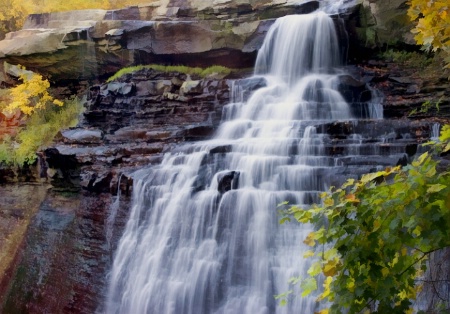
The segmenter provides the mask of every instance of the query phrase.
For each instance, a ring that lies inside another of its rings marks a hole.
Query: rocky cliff
[[[185,64],[195,66],[209,64],[221,64],[230,67],[251,67],[257,50],[260,46],[266,32],[275,18],[288,14],[296,14],[312,12],[320,6],[318,0],[299,4],[293,1],[253,1],[248,2],[230,1],[208,2],[183,0],[185,1],[171,1],[110,11],[100,10],[91,10],[33,15],[29,16],[22,30],[7,34],[6,39],[0,42],[0,58],[10,63],[23,65],[51,77],[56,81],[62,79],[92,79],[113,73],[122,67],[134,64],[162,63],[169,64]]]
[[[164,73],[146,68],[105,84],[105,78],[124,66],[153,63],[197,65],[204,66],[220,64],[236,68],[247,68],[253,65],[257,50],[274,19],[287,14],[311,12],[319,6],[318,0],[300,4],[296,1],[229,1],[171,0],[153,4],[112,11],[97,10],[33,15],[29,17],[23,30],[8,35],[0,44],[0,61],[22,65],[48,76],[63,91],[69,90],[86,95],[86,109],[78,127],[61,132],[53,146],[40,153],[40,163],[26,169],[1,169],[0,231],[8,236],[0,239],[1,251],[8,246],[9,258],[0,276],[0,303],[4,313],[93,313],[100,308],[105,289],[106,276],[117,240],[124,225],[132,190],[131,172],[139,168],[158,163],[166,152],[173,151],[188,142],[205,139],[211,136],[219,123],[223,106],[233,98],[232,91],[239,90],[244,96],[266,83],[262,80],[248,79],[251,69],[226,76],[216,74],[203,78],[178,72]],[[365,132],[373,144],[389,133],[389,140],[379,147],[387,152],[392,151],[392,157],[382,161],[367,155],[359,159],[347,158],[349,172],[337,174],[338,181],[346,176],[371,170],[374,166],[404,163],[416,153],[419,144],[431,137],[434,123],[448,120],[450,100],[448,82],[438,75],[425,76],[423,70],[413,65],[401,67],[393,60],[376,58],[374,48],[385,44],[410,45],[407,29],[400,29],[396,23],[405,12],[404,2],[389,1],[389,11],[382,1],[371,1],[354,5],[334,19],[341,30],[341,40],[349,43],[347,74],[341,77],[341,91],[352,105],[355,114],[363,116],[365,106],[377,96],[382,103],[386,120],[369,121],[356,125],[346,122],[322,125],[318,131],[331,135],[334,140],[325,147],[329,156],[339,156],[346,148],[353,133]],[[0,76],[4,84],[10,84],[12,74],[8,67]],[[422,104],[427,101],[434,103],[440,99],[439,108],[432,106],[425,111]],[[219,146],[209,154],[222,154],[228,148]],[[399,32],[393,35],[392,28]]]

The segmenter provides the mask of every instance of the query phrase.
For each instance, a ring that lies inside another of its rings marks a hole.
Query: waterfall
[[[257,58],[255,79],[265,81],[264,87],[258,89],[245,101],[239,97],[224,108],[223,120],[214,139],[189,145],[175,153],[167,154],[160,165],[140,170],[134,174],[133,202],[126,227],[117,249],[109,278],[109,288],[105,308],[105,313],[193,313],[312,313],[316,310],[315,297],[295,297],[284,307],[279,306],[273,296],[290,290],[289,278],[305,274],[309,266],[301,256],[305,250],[302,241],[309,232],[309,227],[296,224],[278,225],[277,204],[287,200],[292,204],[310,204],[318,199],[317,194],[328,187],[330,172],[336,165],[336,160],[325,153],[326,134],[318,132],[316,124],[343,119],[352,119],[350,108],[337,89],[338,79],[336,73],[340,58],[337,35],[331,18],[321,11],[311,14],[288,16],[278,19],[270,30]]]

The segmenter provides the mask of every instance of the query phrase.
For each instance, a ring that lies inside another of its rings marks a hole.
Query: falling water
[[[431,131],[431,135],[430,139],[435,140],[437,140],[439,137],[440,133],[440,129],[441,127],[439,123],[434,123],[432,126]]]
[[[105,221],[105,229],[106,235],[105,233],[107,248],[109,250],[111,250],[111,242],[113,234],[113,229],[116,218],[118,212],[120,207],[121,193],[121,182],[123,175],[122,173],[119,177],[117,185],[117,194],[114,201],[110,206],[108,215]]]
[[[105,309],[105,313],[308,313],[313,313],[315,309],[314,297],[293,299],[286,307],[279,307],[273,296],[289,290],[288,278],[304,274],[309,267],[302,258],[302,241],[309,231],[307,227],[294,224],[278,225],[277,204],[284,201],[297,204],[309,204],[317,199],[318,192],[328,188],[327,173],[335,164],[335,160],[324,153],[324,135],[316,131],[315,123],[351,118],[349,106],[337,90],[338,79],[335,73],[339,63],[338,42],[332,19],[321,11],[307,15],[286,16],[277,20],[270,30],[258,56],[256,67],[256,79],[264,79],[266,86],[255,91],[248,100],[231,103],[224,108],[223,121],[214,140],[192,144],[176,153],[166,155],[161,164],[135,173],[133,202],[126,228],[118,246],[109,279],[110,283]]]

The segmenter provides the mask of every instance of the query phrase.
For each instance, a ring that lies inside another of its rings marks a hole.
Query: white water
[[[278,19],[272,27],[258,56],[255,75],[266,78],[267,86],[259,89],[246,102],[240,101],[226,105],[222,123],[214,140],[193,144],[184,152],[166,155],[161,165],[135,172],[133,202],[128,223],[118,246],[109,279],[110,283],[105,309],[106,313],[134,314],[141,313],[190,313],[194,314],[225,313],[313,313],[316,305],[313,297],[292,299],[286,307],[280,307],[273,296],[289,290],[288,279],[305,273],[309,266],[302,258],[303,247],[302,241],[309,231],[307,227],[296,224],[278,225],[277,204],[284,201],[296,204],[308,204],[317,199],[318,192],[327,189],[327,172],[336,162],[324,154],[324,135],[316,132],[313,122],[352,119],[348,105],[336,89],[337,83],[336,69],[339,65],[338,42],[332,21],[324,12],[306,15],[290,16]],[[218,191],[218,179],[230,171],[239,171],[238,187],[221,195]],[[213,148],[228,147],[223,153],[210,153]]]

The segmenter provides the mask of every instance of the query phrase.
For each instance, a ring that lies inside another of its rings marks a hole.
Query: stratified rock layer
[[[291,1],[272,1],[252,2],[228,1],[217,4],[201,1],[165,1],[162,6],[142,6],[113,11],[97,10],[74,11],[57,13],[30,15],[22,30],[7,34],[5,39],[0,42],[0,61],[6,61],[13,64],[20,64],[56,80],[65,78],[90,79],[113,73],[122,67],[134,64],[162,63],[169,64],[185,64],[193,66],[219,64],[236,68],[252,66],[258,50],[268,29],[275,18],[288,14],[308,13],[318,9],[319,1],[314,1],[298,4]]]

